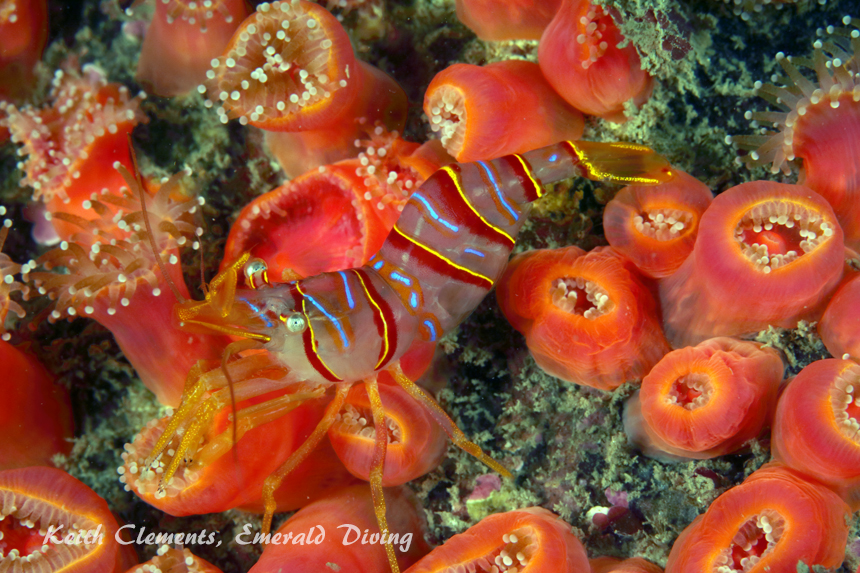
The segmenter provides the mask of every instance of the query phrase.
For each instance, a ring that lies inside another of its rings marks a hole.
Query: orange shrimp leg
[[[510,471],[488,455],[476,444],[468,440],[465,435],[435,401],[429,398],[425,391],[417,385],[405,375],[398,361],[387,369],[400,386],[427,409],[447,434],[457,447],[476,458],[493,470],[508,478],[512,477]]]
[[[264,514],[262,526],[262,532],[264,536],[270,534],[273,515],[276,510],[275,492],[280,486],[286,476],[290,473],[310,455],[318,445],[335,421],[337,415],[343,407],[349,390],[350,384],[342,384],[337,386],[337,391],[332,401],[327,405],[323,417],[311,434],[299,448],[273,473],[266,478],[263,485],[262,494],[264,505]]]
[[[390,532],[388,526],[386,514],[386,507],[382,484],[385,460],[388,443],[388,433],[385,412],[380,396],[376,376],[364,381],[367,391],[371,407],[374,425],[376,429],[375,449],[370,474],[371,493],[377,521],[383,541],[387,534],[389,541],[384,544],[392,573],[400,573],[399,566],[397,562],[394,548],[390,540]]]

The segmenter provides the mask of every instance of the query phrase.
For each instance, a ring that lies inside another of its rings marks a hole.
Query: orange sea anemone
[[[189,296],[179,263],[179,247],[188,244],[197,249],[197,239],[202,230],[194,222],[194,215],[204,200],[181,195],[181,173],[163,182],[158,192],[147,200],[147,210],[155,244],[168,275],[164,276],[154,254],[140,205],[141,197],[140,185],[126,170],[124,186],[117,191],[121,196],[109,193],[84,202],[83,208],[97,216],[91,220],[65,216],[64,221],[78,230],[57,248],[42,255],[36,262],[48,271],[63,266],[67,272],[29,272],[27,277],[38,293],[55,301],[50,321],[79,316],[91,317],[111,331],[121,349],[144,383],[162,403],[175,406],[179,404],[188,371],[198,360],[219,358],[229,340],[220,335],[192,334],[181,331],[174,326],[173,308],[176,301],[170,289],[171,283],[184,298]],[[144,316],[147,328],[140,328]]]
[[[27,98],[35,87],[36,82],[35,67],[40,60],[48,37],[48,9],[46,0],[0,0],[0,36],[3,40],[0,50],[0,100],[20,102]]]
[[[841,21],[846,28],[827,27],[829,37],[815,42],[812,58],[792,59],[779,52],[776,58],[787,76],[780,78],[782,85],[756,83],[757,94],[779,107],[783,111],[747,112],[746,117],[753,120],[753,126],[772,125],[773,129],[761,128],[761,135],[733,137],[729,140],[753,151],[741,159],[750,166],[770,165],[772,173],[790,173],[792,165],[800,163],[800,182],[820,194],[831,204],[845,234],[845,243],[852,248],[860,248],[860,166],[856,159],[860,143],[860,20],[847,16]],[[803,66],[814,71],[817,82],[811,81],[799,70]]]
[[[204,80],[214,58],[220,56],[236,29],[250,12],[245,0],[155,0],[155,13],[145,35],[137,68],[136,79],[151,92],[164,97],[182,95],[194,89]]]
[[[67,454],[71,449],[73,433],[73,417],[68,391],[56,383],[55,378],[33,355],[4,341],[0,341],[0,392],[4,397],[0,411],[0,434],[3,438],[0,442],[0,469],[22,468],[30,466],[51,465],[52,458],[57,454]]]
[[[855,360],[860,359],[860,331],[857,327],[860,322],[860,273],[845,281],[838,289],[828,304],[824,313],[818,324],[818,332],[827,349],[833,356],[843,358],[846,354]]]
[[[401,387],[391,384],[380,384],[379,391],[385,410],[388,436],[388,443],[382,481],[384,486],[401,485],[425,474],[439,465],[447,449],[447,436],[428,411],[408,395]],[[350,472],[360,478],[369,481],[374,452],[376,429],[373,422],[368,395],[363,385],[356,385],[350,389],[344,408],[327,434],[336,453]]]
[[[14,278],[22,270],[22,266],[12,261],[2,250],[12,224],[11,219],[4,219],[0,225],[0,339],[7,342],[11,337],[6,331],[6,318],[10,311],[21,319],[25,316],[25,310],[10,296],[14,293],[19,292],[25,295],[29,292],[28,287]],[[0,216],[4,216],[7,212],[5,207],[0,204]],[[29,271],[29,265],[24,269]]]
[[[88,487],[62,470],[44,466],[0,471],[0,496],[3,519],[0,523],[0,571],[39,571],[71,573],[112,573],[125,570],[133,564],[134,554],[118,544],[115,537],[119,527],[106,502]],[[42,543],[49,532],[51,536],[47,544]]]
[[[203,559],[195,555],[187,548],[171,548],[166,544],[158,548],[156,556],[145,562],[130,568],[126,573],[223,573],[220,569]],[[181,545],[181,541],[176,544]]]
[[[539,507],[533,507],[488,516],[463,533],[452,537],[442,545],[436,548],[405,573],[444,573],[458,566],[467,569],[510,571],[513,566],[517,570],[553,573],[589,572],[590,568],[584,547],[571,531],[571,526],[550,511]]]
[[[676,179],[654,186],[630,186],[622,188],[606,206],[603,217],[604,233],[611,246],[632,261],[643,274],[653,278],[662,278],[674,273],[693,249],[701,217],[713,199],[713,195],[708,187],[693,177],[675,168]]]
[[[226,123],[229,117],[239,117],[241,123],[247,123],[279,134],[266,137],[286,152],[277,156],[288,176],[294,177],[315,167],[357,155],[354,140],[362,137],[365,128],[378,122],[390,131],[402,131],[406,115],[406,95],[394,80],[376,68],[356,59],[348,36],[339,21],[321,5],[305,0],[262,3],[236,32],[222,56],[213,61],[202,91],[207,91],[222,121]]]
[[[614,389],[629,380],[640,378],[670,349],[659,325],[655,301],[631,264],[610,248],[599,248],[587,253],[575,246],[560,249],[531,251],[515,256],[497,285],[496,295],[500,308],[512,326],[524,334],[530,351],[538,365],[547,372],[564,380],[607,390]]]
[[[752,474],[741,484],[730,489],[715,500],[706,511],[682,532],[672,547],[665,569],[666,573],[700,573],[704,571],[717,571],[755,573],[795,571],[800,561],[808,566],[819,565],[825,569],[838,567],[842,562],[848,534],[849,508],[836,494],[820,484],[806,480],[791,470],[776,464],[768,464]]]
[[[402,139],[395,134],[387,134],[380,125],[371,132],[371,139],[362,142],[363,149],[357,158],[345,160],[310,171],[255,199],[243,208],[230,230],[222,263],[222,268],[246,252],[267,262],[269,278],[280,281],[362,266],[377,252],[397,219],[410,194],[434,171],[454,159],[436,151],[428,143],[422,146]]]
[[[301,509],[269,537],[264,551],[258,562],[250,569],[249,573],[277,573],[289,571],[321,572],[326,571],[384,572],[388,570],[389,563],[384,546],[380,544],[381,535],[374,517],[374,506],[369,485],[363,484],[342,489]],[[385,539],[391,541],[399,566],[405,570],[431,549],[424,538],[426,525],[419,506],[410,491],[404,488],[388,488],[384,492],[389,516],[389,532]],[[247,527],[240,541],[254,542],[255,535]]]
[[[624,104],[629,101],[641,106],[650,96],[653,85],[652,77],[643,70],[635,47],[629,44],[622,48],[617,47],[626,42],[609,14],[600,6],[593,5],[587,0],[563,0],[555,16],[542,35],[538,52],[540,67],[547,80],[566,101],[583,112],[618,122],[625,121]]]
[[[760,344],[727,338],[713,338],[695,346],[672,351],[662,358],[642,381],[641,390],[626,403],[623,422],[628,436],[648,456],[668,460],[706,459],[734,452],[750,440],[757,437],[770,422],[784,368],[781,358],[776,351]]]
[[[456,0],[456,13],[459,20],[474,32],[481,40],[488,41],[521,40],[539,40],[544,30],[551,21],[561,4],[561,0]]]
[[[610,557],[600,557],[589,560],[591,568],[591,573],[663,573],[663,569],[656,565],[644,559],[637,557],[622,560]]]
[[[153,447],[166,428],[169,419],[152,420],[124,449],[122,466],[118,469],[122,483],[146,502],[171,515],[180,516],[220,512],[235,508],[259,511],[262,507],[261,498],[264,479],[276,469],[304,442],[321,418],[325,403],[315,399],[299,406],[297,400],[302,394],[293,389],[267,405],[281,405],[275,414],[268,414],[263,406],[246,410],[236,421],[237,443],[233,445],[232,410],[228,389],[219,393],[220,408],[211,414],[212,422],[196,449],[177,460],[171,445],[152,461]],[[316,449],[291,475],[291,481],[276,493],[279,510],[295,510],[334,488],[352,484],[355,480],[338,461],[330,445]],[[265,398],[278,398],[277,393],[244,401],[240,392],[236,406],[238,410],[262,403]],[[161,474],[172,464],[178,464],[176,474],[159,490]],[[231,363],[231,371],[235,373],[244,366],[240,363]],[[208,375],[224,377],[219,368]],[[277,384],[261,379],[258,384]]]
[[[439,132],[444,148],[460,162],[495,159],[504,155],[528,151],[564,140],[577,140],[582,136],[584,125],[583,115],[561,98],[545,80],[538,65],[532,62],[517,60],[508,60],[480,66],[468,64],[455,64],[439,72],[433,79],[425,92],[423,107],[433,132]]]
[[[826,359],[814,362],[803,369],[790,383],[779,399],[772,434],[772,451],[774,458],[803,474],[827,485],[836,492],[856,511],[860,508],[860,410],[855,398],[860,392],[860,365],[851,360]]]
[[[118,164],[131,171],[132,165],[128,145],[128,136],[136,125],[146,119],[140,110],[141,96],[131,97],[126,86],[106,83],[97,68],[89,65],[82,73],[58,70],[53,79],[49,106],[38,109],[28,105],[20,108],[8,103],[0,106],[8,115],[0,124],[9,127],[12,141],[21,145],[18,155],[26,158],[17,165],[25,173],[20,185],[33,187],[33,198],[47,204],[46,214],[65,213],[75,217],[86,217],[89,213],[84,204],[95,196],[106,193],[118,195],[125,182],[113,165]],[[62,220],[53,218],[52,223],[58,235],[50,244],[68,239],[78,228]]]
[[[660,292],[666,335],[675,346],[690,345],[714,336],[740,335],[761,330],[769,325],[793,328],[800,319],[817,319],[823,311],[824,305],[842,277],[844,250],[841,229],[831,208],[823,198],[807,187],[756,180],[733,187],[717,196],[702,217],[694,249],[676,273],[660,281]]]

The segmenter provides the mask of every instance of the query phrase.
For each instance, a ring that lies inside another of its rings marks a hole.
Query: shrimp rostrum
[[[229,388],[236,402],[294,384],[300,390],[236,414],[237,425],[243,430],[265,422],[294,406],[296,402],[334,392],[323,417],[307,441],[264,483],[264,533],[268,533],[275,508],[273,492],[324,436],[341,409],[350,385],[365,383],[376,428],[385,428],[385,413],[377,385],[377,375],[384,370],[415,399],[427,407],[456,445],[505,476],[510,473],[465,436],[439,406],[403,372],[399,361],[410,348],[431,344],[458,325],[485,297],[503,271],[531,204],[543,194],[542,185],[574,177],[628,184],[656,184],[674,177],[669,164],[647,147],[625,143],[563,142],[518,155],[443,167],[413,193],[380,251],[363,267],[328,273],[278,285],[268,281],[265,263],[246,254],[228,266],[209,284],[204,301],[180,301],[176,311],[180,328],[240,336],[228,349],[221,368],[206,372],[197,367],[188,378],[182,402],[150,455],[150,463],[177,439],[176,453],[163,475],[162,483],[170,480],[182,458],[191,456],[213,413],[227,404]],[[380,530],[387,531],[382,485],[382,473],[387,443],[387,431],[378,431],[370,478]],[[393,547],[387,550],[394,569]],[[231,361],[241,351],[247,355]]]

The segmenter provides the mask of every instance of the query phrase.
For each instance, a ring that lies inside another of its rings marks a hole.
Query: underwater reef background
[[[426,510],[432,542],[440,543],[492,513],[540,504],[578,528],[589,555],[640,556],[664,565],[673,540],[709,503],[770,459],[768,443],[753,443],[752,452],[672,465],[645,458],[628,445],[621,420],[623,402],[636,388],[627,384],[612,394],[562,382],[542,372],[529,355],[523,338],[501,315],[494,296],[488,296],[458,329],[444,339],[430,375],[436,381],[440,403],[469,437],[512,470],[516,480],[502,480],[452,444],[439,468],[410,483]],[[717,0],[604,1],[656,80],[652,97],[622,125],[587,116],[584,140],[628,140],[648,145],[716,192],[756,178],[795,182],[797,178],[739,166],[727,136],[751,133],[746,111],[768,109],[768,103],[754,95],[753,82],[768,79],[778,68],[774,54],[809,55],[818,30],[857,10],[857,3],[836,0],[763,7],[745,20]],[[116,471],[124,445],[151,419],[164,415],[164,409],[138,379],[107,330],[90,320],[29,322],[49,308],[47,299],[36,297],[22,303],[29,315],[12,332],[12,342],[33,341],[32,350],[71,392],[77,431],[73,451],[55,462],[98,492],[124,522],[160,531],[219,531],[223,539],[233,539],[247,522],[258,523],[260,518],[237,511],[181,518],[170,517],[123,490]],[[206,281],[217,271],[231,223],[245,203],[283,182],[283,174],[264,150],[260,134],[233,121],[223,125],[196,93],[183,98],[147,97],[141,106],[149,121],[136,127],[133,138],[144,174],[164,177],[187,167],[194,190],[206,199],[201,247]],[[433,136],[421,108],[425,88],[436,73],[455,62],[482,64],[516,57],[536,61],[537,41],[483,42],[456,19],[453,0],[369,1],[343,15],[359,57],[392,75],[404,88],[411,104],[404,138],[422,143]],[[35,102],[43,101],[53,71],[71,56],[102,69],[108,79],[140,92],[134,78],[141,39],[123,1],[49,2],[50,34]],[[517,242],[516,251],[574,245],[587,249],[606,244],[602,228],[602,209],[618,188],[578,179],[572,186],[559,185],[538,202]],[[18,263],[35,259],[44,251],[30,239],[31,225],[23,215],[32,190],[21,186],[15,144],[0,145],[0,198],[14,224],[3,251]],[[813,327],[802,324],[795,330],[767,329],[756,338],[786,352],[791,375],[813,361],[829,356]],[[261,548],[224,543],[219,547],[200,545],[191,550],[227,571],[246,571],[257,559]],[[860,522],[855,513],[842,572],[854,571],[860,563]],[[194,296],[201,298],[197,252],[182,255],[186,278]],[[624,507],[608,525],[596,526],[591,509]],[[156,546],[136,546],[142,560],[153,556]]]

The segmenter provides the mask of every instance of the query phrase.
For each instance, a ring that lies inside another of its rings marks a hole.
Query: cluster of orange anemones
[[[632,45],[623,46],[625,40],[609,12],[587,0],[508,0],[504,2],[488,2],[484,0],[457,0],[457,17],[483,40],[539,39],[538,52],[539,65],[524,60],[506,60],[483,65],[455,64],[439,72],[430,83],[424,95],[424,110],[432,131],[437,132],[446,150],[460,161],[491,159],[540,147],[562,140],[576,140],[583,134],[583,112],[615,122],[626,122],[625,103],[641,105],[649,98],[653,85],[652,77],[642,69],[638,53]]]
[[[297,176],[318,166],[355,156],[357,152],[353,142],[362,137],[366,125],[382,124],[389,131],[402,131],[405,124],[407,101],[402,88],[384,72],[356,58],[349,38],[341,23],[323,7],[307,0],[286,0],[260,4],[255,12],[242,23],[221,55],[213,60],[199,91],[207,94],[224,124],[232,117],[238,117],[240,122],[267,130],[266,138],[288,177]]]
[[[814,362],[789,384],[776,405],[783,364],[774,350],[723,337],[672,352],[659,324],[661,306],[671,342],[680,344],[818,317],[842,278],[842,227],[853,223],[845,200],[821,190],[833,208],[808,188],[758,182],[728,190],[713,201],[704,185],[683,175],[660,188],[623,190],[605,212],[609,248],[528,253],[515,258],[499,288],[499,302],[511,322],[524,333],[537,362],[553,375],[607,389],[644,377],[638,403],[643,417],[639,447],[683,457],[710,457],[735,451],[772,423],[774,456],[782,465],[767,466],[722,496],[675,542],[667,571],[781,569],[799,562],[831,568],[840,562],[847,535],[846,516],[860,504],[857,451],[860,415],[854,401],[860,366],[848,359]],[[177,264],[179,247],[199,235],[191,216],[201,204],[182,196],[178,179],[165,180],[156,194],[135,173],[123,139],[143,116],[124,88],[68,72],[55,80],[52,107],[39,111],[3,106],[14,138],[29,152],[27,180],[40,195],[57,194],[48,209],[65,239],[38,264],[64,267],[67,272],[25,273],[37,292],[55,298],[53,319],[88,314],[110,328],[142,378],[170,386],[156,391],[169,404],[205,377],[211,394],[198,413],[210,422],[191,450],[178,451],[175,441],[153,451],[168,419],[154,420],[125,448],[120,480],[144,500],[176,516],[238,508],[260,512],[263,478],[294,454],[322,417],[326,403],[295,400],[310,388],[268,386],[282,371],[249,378],[255,354],[212,368],[229,340],[175,334],[170,323],[172,301],[164,296],[172,283],[181,296],[189,296]],[[358,213],[334,248],[344,260],[314,254],[270,263],[284,277],[365,262],[412,188],[450,158],[396,137],[370,147],[353,141],[377,120],[388,129],[402,129],[404,96],[395,83],[356,58],[341,26],[315,3],[295,0],[263,5],[222,45],[178,87],[158,85],[167,64],[141,61],[138,78],[156,93],[173,95],[202,80],[221,116],[288,133],[266,137],[287,171],[296,174],[346,155],[359,155],[290,181],[287,203],[258,199],[240,217],[231,252],[260,248],[259,257],[277,259],[281,246],[295,243],[274,227],[264,230],[269,246],[242,234],[276,215],[301,236],[333,236],[326,222],[349,206]],[[540,50],[546,81],[530,63],[510,62],[465,71],[477,81],[514,88],[506,110],[527,99],[547,117],[561,117],[565,127],[510,123],[503,132],[522,139],[502,142],[480,115],[503,98],[460,85],[435,99],[428,89],[431,114],[477,127],[458,139],[457,158],[468,158],[464,145],[488,136],[496,151],[480,146],[474,158],[519,151],[582,131],[582,116],[550,91],[545,81],[589,113],[620,121],[624,102],[647,99],[651,83],[632,47],[619,48],[621,37],[607,12],[586,2],[561,0],[525,15],[513,1],[499,14],[524,23],[523,31],[486,33],[531,34],[546,28]],[[376,539],[373,501],[367,484],[341,488],[369,476],[375,433],[386,431],[389,445],[382,483],[395,487],[437,466],[445,444],[436,425],[396,386],[380,385],[388,427],[374,427],[365,390],[353,387],[326,443],[293,471],[294,481],[274,493],[280,509],[305,507],[272,535],[295,541],[312,527],[347,523]],[[619,572],[660,570],[644,560],[588,559],[568,524],[544,509],[533,508],[492,516],[427,555],[420,514],[406,489],[388,491],[391,533],[413,532],[392,542],[401,566],[414,573],[449,570],[452,563],[471,569]],[[115,532],[103,501],[75,490],[65,473],[31,468],[18,473],[0,472],[1,558],[80,562],[69,571],[124,571],[130,561],[121,547],[85,547],[80,551],[36,543],[41,526],[99,526]],[[854,125],[856,59],[842,67],[838,43],[818,48],[815,69],[827,95],[809,91],[791,62],[782,63],[796,85],[785,89],[806,113],[822,101],[847,113],[835,120]],[[328,568],[384,569],[389,560],[384,547],[305,546],[301,552],[274,540],[253,571]],[[146,42],[181,34],[167,26],[220,18],[234,28],[241,17],[219,4],[188,5],[160,1]],[[142,569],[185,567],[190,571],[217,571],[185,551],[166,548]],[[61,504],[72,514],[84,504],[94,512],[79,516],[38,513],[45,483],[64,496]],[[809,187],[821,173],[809,134],[787,153],[802,158]],[[844,283],[822,328],[822,337],[854,301],[853,281]],[[331,175],[340,194],[329,206],[313,197]],[[148,192],[147,214],[154,226],[147,230],[136,202]],[[583,76],[592,89],[586,94],[566,76]],[[162,490],[158,475],[170,467],[179,468]],[[573,34],[578,45],[573,55],[558,45]],[[13,279],[0,284],[4,298],[19,285]],[[482,3],[461,1],[457,6],[480,13]],[[0,257],[0,274],[21,270]],[[455,67],[438,78],[444,84],[463,70]],[[88,174],[109,164],[100,184]],[[261,89],[268,83],[281,90],[280,99]],[[231,397],[228,377],[244,385]],[[833,345],[853,355],[851,340]],[[287,63],[288,43],[300,56]],[[795,117],[784,122],[787,129],[804,123]],[[309,217],[307,226],[296,225],[298,213]],[[142,315],[158,326],[139,327]],[[200,430],[194,423],[176,434]],[[375,217],[382,226],[366,230]]]

